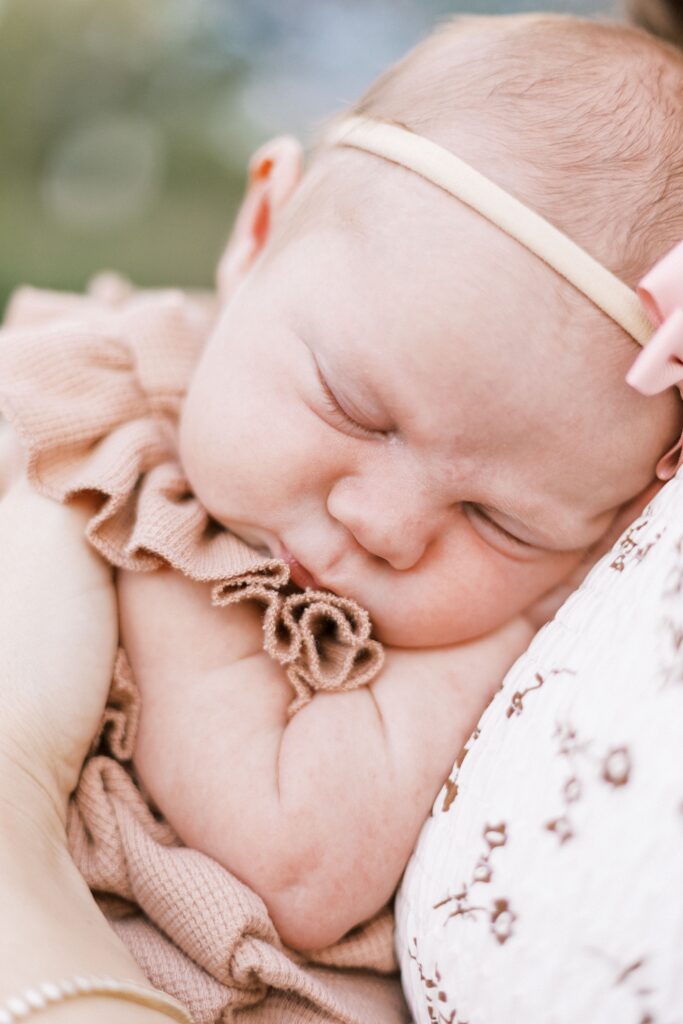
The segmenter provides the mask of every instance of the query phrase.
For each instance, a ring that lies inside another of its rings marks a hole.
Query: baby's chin
[[[447,623],[440,623],[437,619],[424,625],[404,619],[397,620],[371,616],[373,627],[372,636],[388,646],[411,648],[430,647],[452,645],[471,639],[481,634],[458,626],[451,621]]]

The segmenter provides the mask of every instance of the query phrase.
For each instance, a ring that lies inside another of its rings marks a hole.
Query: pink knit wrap
[[[109,274],[96,277],[85,296],[21,288],[13,295],[0,336],[0,409],[14,425],[26,448],[28,477],[38,489],[61,502],[84,490],[99,495],[98,510],[87,526],[88,540],[115,566],[148,572],[167,564],[195,580],[213,582],[212,603],[224,605],[251,598],[264,606],[264,649],[284,667],[294,692],[290,715],[308,702],[316,689],[347,689],[363,685],[377,674],[384,658],[381,645],[372,639],[368,614],[351,600],[322,592],[280,593],[288,581],[288,566],[276,559],[263,557],[213,520],[190,491],[177,455],[177,420],[190,376],[218,312],[213,297],[176,290],[136,290],[120,277]],[[106,710],[69,808],[68,835],[71,852],[106,916],[153,983],[186,1003],[197,1021],[326,1022],[398,1024],[407,1020],[393,947],[393,916],[389,906],[331,947],[305,956],[283,946],[260,898],[213,859],[185,847],[138,788],[131,763],[141,700],[124,653],[120,648]]]

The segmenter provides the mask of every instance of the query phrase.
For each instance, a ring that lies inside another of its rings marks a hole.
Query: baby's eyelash
[[[468,504],[468,507],[474,515],[484,521],[491,528],[500,534],[507,540],[523,548],[534,549],[536,545],[531,544],[517,537],[509,532],[489,517],[481,507],[473,504]]]
[[[316,363],[316,370],[324,400],[325,407],[332,417],[337,419],[342,427],[349,429],[356,433],[368,438],[376,438],[379,432],[366,427],[359,423],[347,414],[338,401],[323,376],[319,368]]]

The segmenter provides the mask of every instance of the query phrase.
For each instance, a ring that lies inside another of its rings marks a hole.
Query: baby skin
[[[285,944],[304,951],[324,947],[376,912],[391,898],[437,792],[481,713],[538,627],[658,490],[653,467],[683,426],[674,392],[646,399],[627,387],[623,377],[639,351],[637,344],[532,254],[480,216],[417,175],[367,153],[323,148],[304,175],[301,147],[292,138],[279,138],[261,148],[251,162],[247,193],[218,274],[224,308],[192,379],[179,424],[181,461],[194,491],[215,519],[254,546],[291,562],[297,581],[351,597],[368,610],[388,658],[377,680],[357,691],[317,695],[289,721],[286,713],[293,693],[282,668],[262,652],[261,612],[253,604],[211,609],[208,588],[170,571],[118,575],[122,640],[143,696],[135,765],[141,784],[186,844],[211,855],[261,895]],[[457,122],[449,126],[447,146],[512,191],[523,192],[524,171],[497,150],[498,135],[478,136]],[[522,19],[481,19],[453,32],[451,61],[481,51],[483,62]],[[402,120],[390,94],[380,116]],[[599,237],[585,247],[604,259]]]

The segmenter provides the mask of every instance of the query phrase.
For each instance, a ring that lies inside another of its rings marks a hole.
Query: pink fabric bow
[[[644,395],[653,395],[661,392],[672,386],[678,386],[683,398],[683,240],[658,262],[639,282],[637,292],[656,330],[652,338],[639,354],[626,376],[626,382]],[[663,455],[656,466],[656,476],[662,480],[668,480],[674,475],[683,461],[683,436]]]

